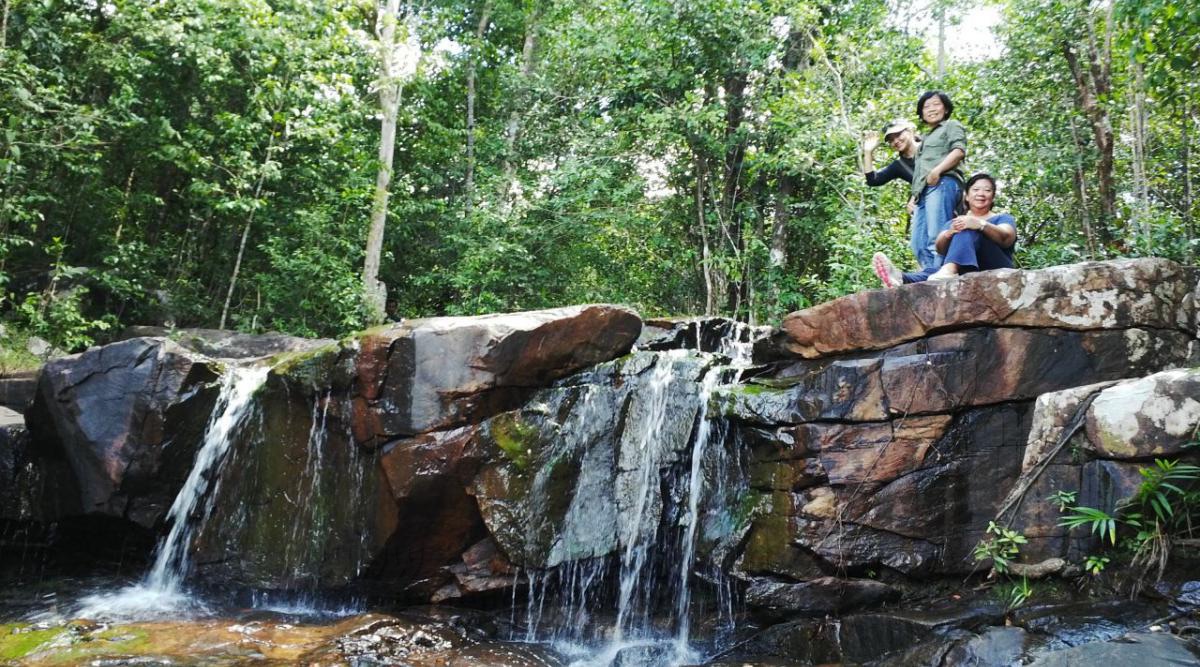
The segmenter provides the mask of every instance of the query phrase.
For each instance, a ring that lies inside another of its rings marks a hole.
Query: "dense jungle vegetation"
[[[958,22],[978,5],[965,0],[412,0],[395,10],[373,0],[0,0],[0,311],[9,343],[35,333],[62,349],[77,348],[129,324],[151,323],[335,336],[368,324],[362,273],[381,157],[381,90],[398,91],[394,155],[380,268],[390,317],[481,313],[600,301],[628,303],[646,314],[718,313],[757,322],[851,291],[877,286],[866,259],[881,247],[907,259],[903,187],[866,188],[861,174],[860,135],[899,115],[915,121],[915,99],[926,88],[948,91],[970,139],[967,171],[989,171],[1002,181],[998,207],[1015,213],[1019,223],[1018,263],[1026,267],[1121,256],[1158,255],[1192,262],[1197,246],[1193,169],[1200,97],[1200,4],[1181,0],[998,0],[997,56],[938,62],[937,33],[952,47],[968,39]],[[893,157],[885,146],[875,156],[879,168]]]

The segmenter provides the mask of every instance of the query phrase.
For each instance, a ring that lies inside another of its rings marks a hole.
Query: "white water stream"
[[[167,515],[171,527],[169,533],[159,544],[154,564],[141,582],[115,592],[89,596],[82,599],[78,615],[85,618],[108,617],[150,617],[205,610],[203,603],[189,595],[184,584],[190,568],[189,549],[193,538],[211,511],[211,507],[201,506],[202,502],[216,497],[220,481],[219,470],[235,434],[249,412],[254,394],[266,379],[269,367],[236,367],[223,377],[218,398],[189,475],[175,499]]]
[[[629,398],[628,413],[641,415],[635,424],[628,415],[618,447],[618,485],[631,506],[620,507],[616,526],[620,546],[616,576],[611,576],[605,559],[568,560],[546,571],[529,574],[530,588],[526,611],[526,640],[549,642],[572,659],[571,667],[602,667],[612,664],[680,665],[701,662],[705,656],[692,643],[693,600],[699,540],[706,529],[704,511],[711,501],[729,492],[723,481],[727,466],[737,465],[725,450],[723,422],[708,415],[709,399],[723,381],[733,381],[750,362],[751,343],[737,340],[750,337],[744,325],[731,327],[729,339],[721,341],[718,356],[681,350],[656,353],[653,367],[638,378]],[[714,584],[718,617],[732,621],[732,601],[729,589],[719,581]],[[682,434],[670,412],[688,404],[697,406],[694,420]],[[615,618],[603,622],[604,591],[615,596]],[[573,521],[595,521],[595,514],[569,517],[561,532],[571,534]],[[577,409],[589,415],[594,393],[588,392]],[[672,524],[660,525],[664,516],[675,517]],[[730,359],[728,365],[715,365],[720,356]],[[699,379],[694,372],[703,366]]]

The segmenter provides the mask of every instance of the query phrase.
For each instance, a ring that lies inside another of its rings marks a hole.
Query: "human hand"
[[[972,230],[982,230],[984,225],[984,221],[974,216],[968,215],[962,215],[951,220],[950,228],[955,231]]]
[[[935,170],[931,170],[926,179],[926,184],[930,186],[935,186],[939,183],[941,174],[937,169],[933,169]]]
[[[916,207],[916,203],[915,199],[910,198],[906,205],[908,213],[911,215],[915,214]]]
[[[867,152],[872,152],[880,145],[880,140],[878,132],[874,131],[865,131],[863,134],[863,150]]]

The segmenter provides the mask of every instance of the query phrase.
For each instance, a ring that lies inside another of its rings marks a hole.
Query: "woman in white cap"
[[[874,165],[874,152],[880,143],[880,133],[866,132],[863,138],[863,172],[868,186],[877,187],[897,179],[911,183],[914,171],[914,160],[921,142],[915,133],[915,126],[907,120],[897,119],[885,125],[882,131],[883,140],[889,144],[897,152],[897,158],[880,170],[876,171]]]

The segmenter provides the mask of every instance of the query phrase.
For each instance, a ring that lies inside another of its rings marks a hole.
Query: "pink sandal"
[[[885,288],[894,288],[899,286],[903,282],[902,273],[895,267],[887,256],[883,252],[878,252],[873,255],[872,264],[875,273]]]

